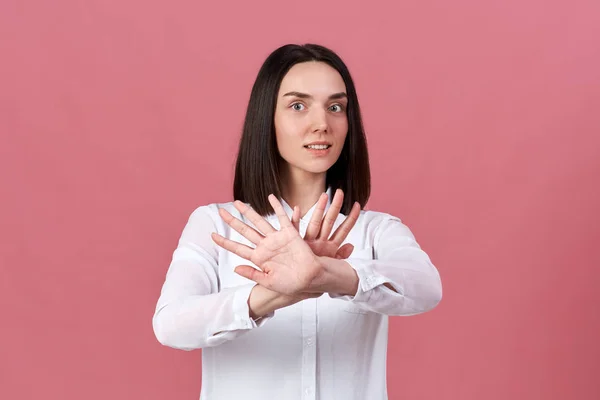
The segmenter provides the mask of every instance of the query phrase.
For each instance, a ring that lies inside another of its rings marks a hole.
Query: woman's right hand
[[[239,201],[233,202],[236,209],[250,221],[259,231],[238,219],[221,207],[218,213],[228,225],[254,244],[254,248],[213,233],[212,238],[217,245],[255,264],[260,270],[248,265],[239,265],[233,270],[238,274],[267,288],[282,294],[295,296],[304,292],[315,292],[314,287],[318,286],[325,275],[325,266],[318,256],[314,254],[310,247],[303,239],[294,227],[279,200],[272,193],[268,199],[274,209],[280,224],[280,229],[276,230],[268,221],[247,205]]]

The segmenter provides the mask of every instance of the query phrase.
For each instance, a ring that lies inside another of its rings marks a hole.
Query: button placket
[[[303,393],[302,398],[305,400],[314,400],[316,393],[316,345],[317,323],[317,299],[307,299],[302,302],[302,338],[303,342],[302,351],[302,385]]]
[[[315,400],[316,392],[316,343],[317,321],[317,299],[307,299],[302,302],[302,338],[303,342],[302,351],[302,371],[301,375],[302,381],[302,400]],[[299,234],[304,238],[309,223],[304,219],[300,219],[299,224]]]

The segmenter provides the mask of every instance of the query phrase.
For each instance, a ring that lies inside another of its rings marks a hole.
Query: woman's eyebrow
[[[291,96],[306,99],[311,99],[312,97],[311,95],[304,93],[294,91],[286,93],[282,97]],[[330,100],[335,99],[347,98],[347,94],[344,92],[340,92],[330,95],[329,98]]]

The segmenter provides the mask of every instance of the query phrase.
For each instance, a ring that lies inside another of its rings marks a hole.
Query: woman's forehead
[[[289,92],[298,92],[307,94],[316,97],[327,97],[334,93],[345,92],[345,84],[339,72],[327,64],[322,62],[304,62],[293,66],[284,77],[280,86],[279,97]]]

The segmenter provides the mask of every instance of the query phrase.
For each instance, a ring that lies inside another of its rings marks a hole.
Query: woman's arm
[[[166,346],[186,350],[215,346],[235,338],[263,324],[272,316],[275,310],[295,303],[303,298],[282,295],[265,288],[256,286],[253,282],[239,287],[220,289],[218,273],[218,256],[217,247],[211,239],[210,233],[218,231],[214,220],[219,217],[210,206],[203,206],[194,211],[188,220],[175,251],[165,279],[152,321],[155,334],[159,342]]]
[[[360,258],[351,256],[346,260],[338,260],[331,258],[321,257],[324,268],[330,274],[324,274],[324,280],[316,283],[321,290],[329,292],[330,296],[352,302],[367,310],[389,315],[412,315],[422,313],[435,308],[442,298],[442,286],[439,273],[427,254],[422,250],[408,227],[395,217],[380,213],[380,221],[371,221],[377,223],[377,227],[373,232],[374,257]]]

